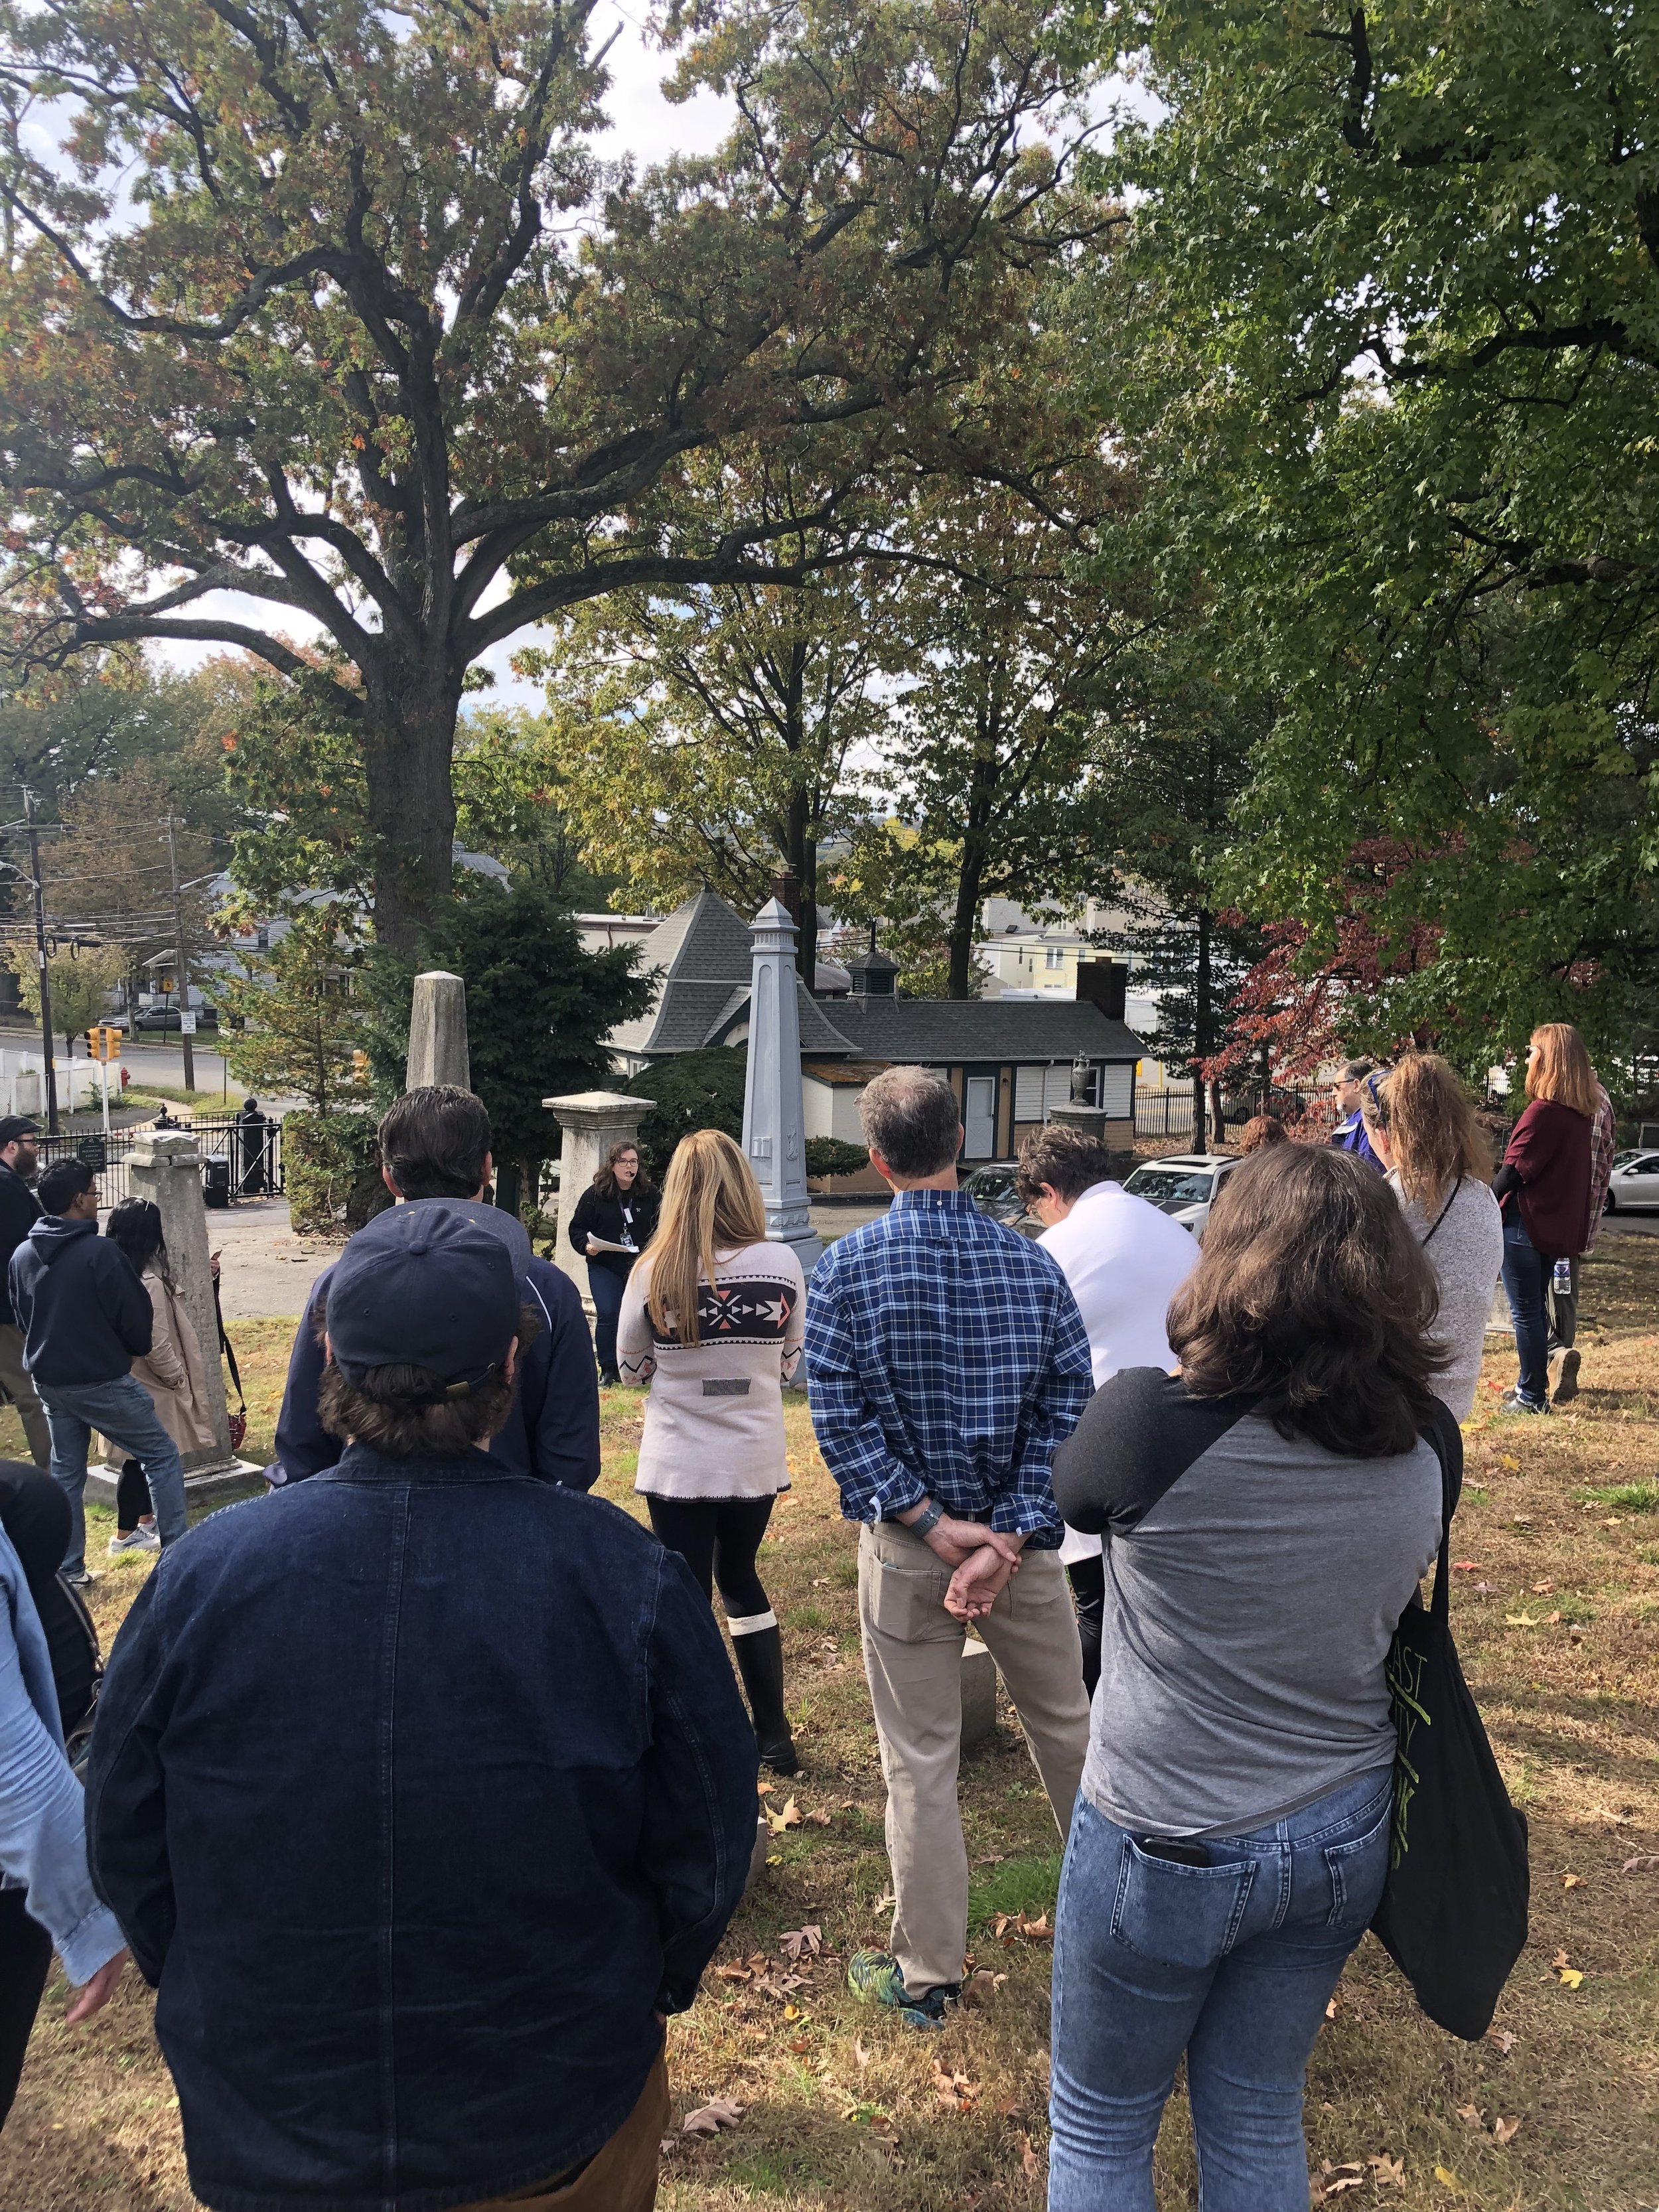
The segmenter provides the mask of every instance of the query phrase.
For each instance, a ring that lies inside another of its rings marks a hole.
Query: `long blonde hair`
[[[1572,1024],[1549,1022],[1535,1030],[1530,1041],[1537,1053],[1526,1069],[1525,1089],[1528,1098],[1547,1100],[1564,1105],[1594,1121],[1599,1108],[1598,1085],[1580,1033]]]
[[[1459,1176],[1490,1183],[1493,1173],[1492,1147],[1452,1067],[1437,1054],[1406,1054],[1391,1070],[1366,1078],[1361,1084],[1361,1107],[1367,1125],[1385,1131],[1404,1197],[1431,1211],[1438,1206]]]
[[[665,1175],[659,1224],[638,1265],[649,1270],[647,1307],[657,1333],[691,1346],[699,1342],[698,1286],[700,1279],[714,1281],[717,1255],[766,1240],[764,1205],[757,1180],[739,1147],[723,1132],[701,1129],[680,1139]]]

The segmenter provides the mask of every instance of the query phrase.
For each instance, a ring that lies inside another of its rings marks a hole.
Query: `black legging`
[[[118,1534],[129,1535],[137,1526],[140,1517],[153,1511],[151,1498],[141,1464],[137,1460],[128,1456],[123,1462],[118,1480],[117,1504]]]
[[[1100,1675],[1104,1599],[1104,1558],[1099,1554],[1074,1561],[1066,1571],[1071,1585],[1082,1649],[1084,1680],[1088,1695],[1091,1699]]]
[[[0,2128],[14,2103],[29,2039],[51,1966],[53,1948],[51,1936],[26,1911],[24,1889],[0,1889]]]
[[[775,1498],[729,1501],[668,1499],[647,1494],[647,1500],[653,1528],[662,1544],[679,1553],[686,1561],[709,1601],[717,1581],[729,1617],[740,1620],[770,1611],[769,1601],[757,1571],[756,1555],[765,1534]]]

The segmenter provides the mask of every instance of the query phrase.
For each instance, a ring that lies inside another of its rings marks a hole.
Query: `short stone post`
[[[964,1641],[960,1669],[960,1686],[962,1715],[960,1744],[963,1753],[971,1752],[991,1737],[995,1729],[997,1668],[989,1648],[971,1634]]]
[[[544,1099],[543,1103],[558,1120],[562,1132],[558,1225],[552,1257],[577,1286],[591,1323],[594,1312],[588,1285],[586,1260],[571,1246],[566,1231],[583,1191],[587,1188],[613,1144],[636,1140],[638,1124],[654,1102],[622,1093],[595,1091]]]
[[[470,1091],[470,1059],[464,979],[446,971],[426,971],[414,978],[406,1072],[406,1089],[443,1085]]]
[[[214,1444],[183,1455],[187,1491],[193,1493],[240,1481],[254,1470],[238,1461],[232,1450],[213,1292],[200,1154],[194,1136],[185,1132],[144,1130],[136,1133],[129,1158],[129,1183],[131,1195],[155,1202],[160,1212],[169,1268],[200,1346]],[[116,1476],[100,1468],[89,1471],[89,1490],[112,1499]]]

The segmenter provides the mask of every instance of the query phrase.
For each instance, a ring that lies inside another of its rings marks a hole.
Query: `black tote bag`
[[[1386,1666],[1397,1735],[1390,1868],[1372,1929],[1412,1985],[1419,2004],[1434,2022],[1466,2040],[1480,2039],[1490,2024],[1498,1996],[1527,1939],[1529,1880],[1525,1819],[1511,1804],[1457,1657],[1449,1624],[1449,1539],[1455,1498],[1453,1465],[1461,1475],[1462,1438],[1449,1412],[1437,1411],[1432,1443],[1443,1470],[1443,1532],[1431,1604],[1425,1611],[1415,1593],[1396,1629]]]

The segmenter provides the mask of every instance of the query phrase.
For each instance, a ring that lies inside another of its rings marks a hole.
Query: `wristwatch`
[[[945,1516],[944,1508],[937,1500],[929,1498],[922,1512],[915,1521],[906,1524],[913,1535],[924,1539]]]

